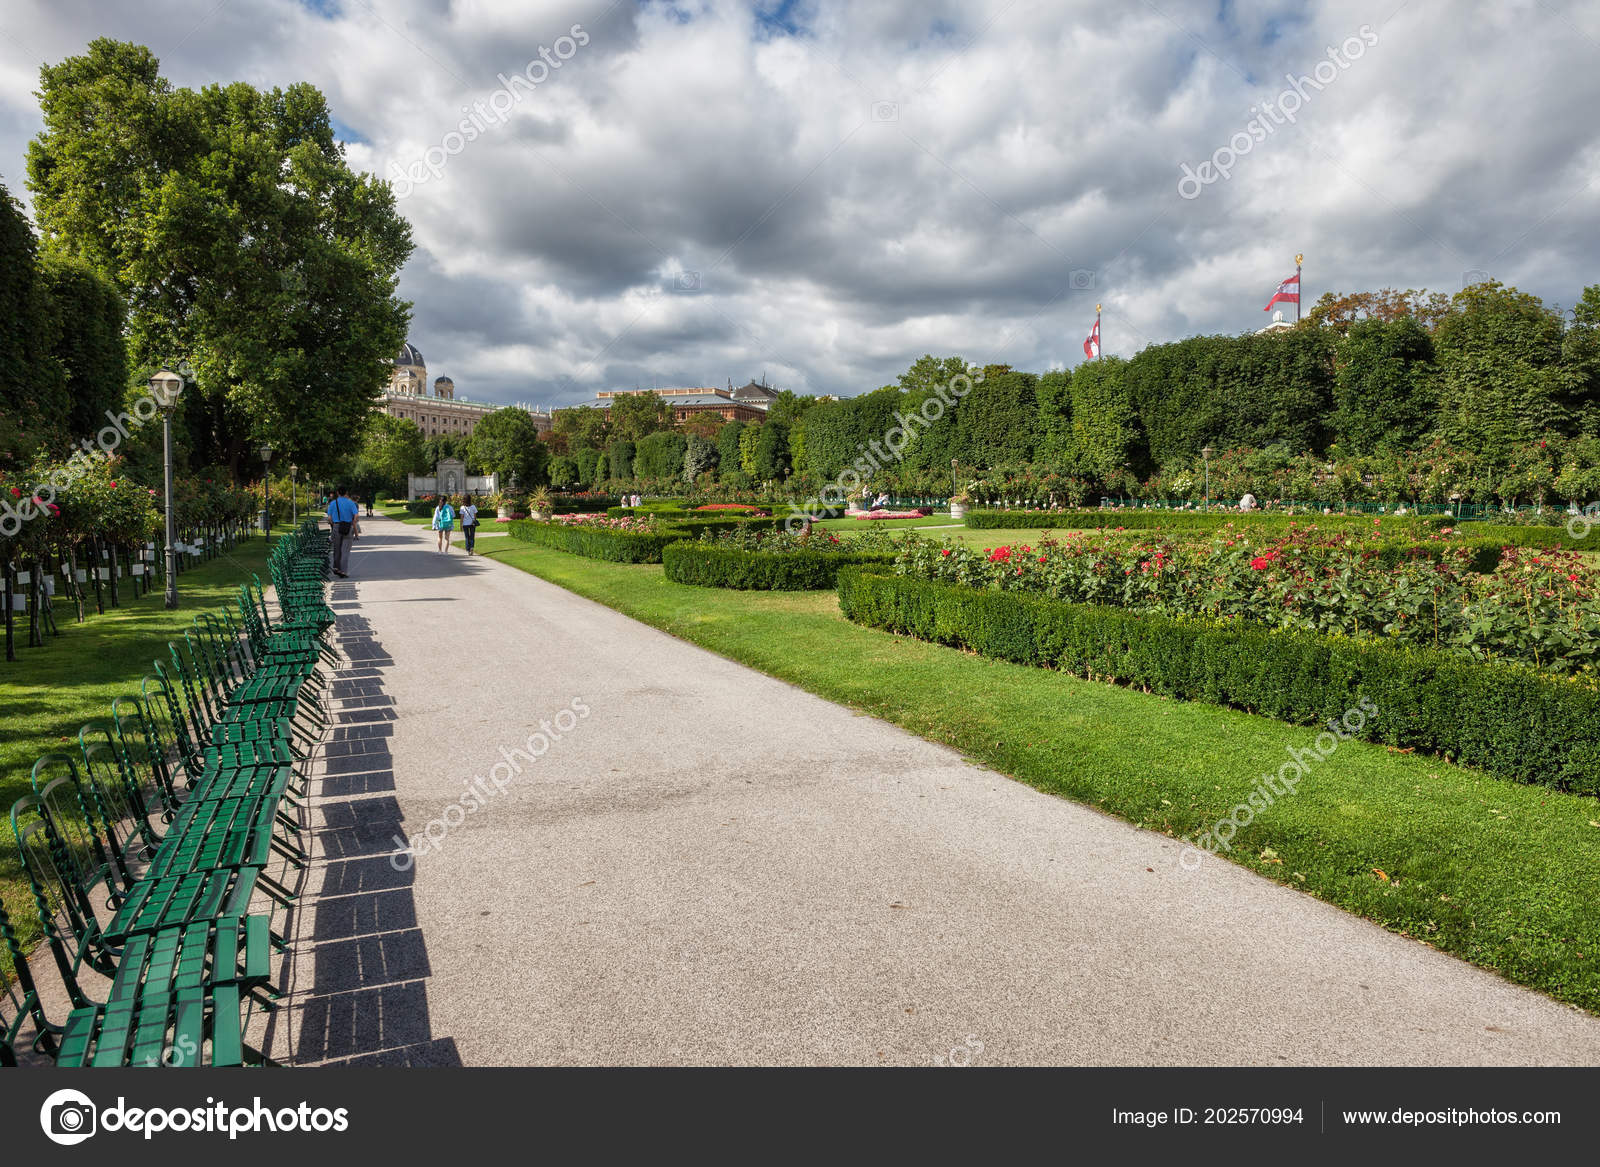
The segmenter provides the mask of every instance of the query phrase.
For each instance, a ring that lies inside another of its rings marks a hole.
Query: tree
[[[709,410],[692,413],[680,428],[687,435],[697,435],[714,442],[724,423],[721,415]]]
[[[666,402],[654,392],[644,393],[621,393],[610,398],[608,435],[628,438],[636,443],[646,435],[672,427],[672,414]]]
[[[1452,298],[1452,312],[1439,324],[1434,340],[1439,368],[1439,427],[1444,436],[1461,448],[1502,460],[1511,448],[1549,435],[1574,433],[1582,397],[1581,378],[1562,363],[1563,317],[1537,298],[1491,280],[1465,289]]]
[[[468,442],[472,459],[484,470],[496,475],[503,491],[509,490],[514,477],[518,489],[528,489],[548,483],[550,455],[547,446],[540,440],[538,428],[531,414],[520,408],[504,406],[479,420]]]
[[[770,419],[758,428],[754,454],[754,473],[756,478],[763,481],[780,481],[788,477],[790,470],[790,454],[788,442],[789,427],[786,422],[776,419]]]
[[[306,83],[264,93],[242,83],[175,90],[160,76],[158,60],[144,47],[99,38],[85,54],[41,69],[40,102],[45,128],[29,145],[28,173],[37,219],[49,249],[80,259],[115,283],[129,304],[130,354],[136,364],[154,365],[185,356],[197,372],[195,398],[185,410],[200,458],[225,463],[238,481],[259,472],[253,448],[265,439],[314,473],[345,456],[389,374],[393,355],[404,339],[410,307],[394,295],[400,268],[412,251],[410,232],[386,183],[348,168],[322,93]]]
[[[640,478],[677,478],[682,471],[687,441],[686,436],[675,431],[663,430],[648,435],[638,442],[634,466],[635,475]]]
[[[738,465],[740,470],[747,475],[754,476],[756,465],[756,449],[761,429],[760,425],[748,425],[739,435],[739,454]]]
[[[1343,335],[1358,321],[1369,320],[1385,324],[1411,319],[1427,330],[1432,330],[1450,310],[1450,297],[1444,293],[1431,293],[1410,289],[1402,292],[1392,288],[1386,288],[1378,291],[1343,294],[1325,292],[1307,314],[1301,326],[1315,328],[1326,326]]]
[[[1433,340],[1414,318],[1403,316],[1387,321],[1369,317],[1352,324],[1338,348],[1333,411],[1331,421],[1334,438],[1343,454],[1354,455],[1414,449],[1435,418],[1436,393]]]
[[[572,453],[584,447],[602,448],[606,445],[609,427],[608,411],[587,405],[556,410],[553,417],[552,436],[558,441],[561,451]]]
[[[468,464],[468,472],[475,472],[479,469],[473,456],[469,436],[462,434],[445,433],[429,435],[423,439],[423,458],[425,466],[431,469],[444,459],[458,459]]]
[[[716,435],[719,466],[723,474],[740,469],[740,435],[746,427],[744,422],[737,420],[730,420],[721,426]]]
[[[125,336],[126,306],[115,285],[82,260],[47,252],[40,261],[40,290],[56,320],[54,356],[64,375],[66,392],[71,405],[67,425],[72,436],[89,437],[108,424],[107,412],[116,413],[124,406],[123,396],[130,376]]]
[[[549,469],[550,484],[557,487],[566,487],[578,482],[578,468],[575,458],[565,454],[558,454],[551,458]]]
[[[370,418],[360,449],[359,458],[382,483],[393,486],[404,482],[408,474],[425,474],[430,467],[424,453],[424,438],[416,422],[375,412]]]
[[[40,445],[59,446],[66,438],[71,409],[63,371],[53,356],[57,335],[57,321],[42,287],[35,237],[19,206],[4,187],[0,187],[0,418],[0,466],[29,462]]]
[[[595,485],[600,468],[604,462],[604,457],[599,450],[592,447],[585,447],[578,450],[574,456],[579,484],[586,488],[591,488]]]
[[[614,479],[625,480],[631,479],[634,475],[633,465],[636,454],[636,447],[633,441],[626,439],[620,439],[613,442],[608,452],[610,475]]]
[[[1115,357],[1103,357],[1081,363],[1073,372],[1070,383],[1071,410],[1070,439],[1065,466],[1069,472],[1108,484],[1128,471],[1141,478],[1149,469],[1148,456],[1127,382],[1128,361]]]
[[[683,478],[686,483],[692,486],[703,473],[708,473],[716,467],[718,460],[717,446],[708,438],[699,434],[689,433],[686,437],[685,455],[683,471]]]
[[[1577,430],[1585,436],[1600,436],[1600,285],[1592,285],[1585,288],[1573,311],[1574,319],[1563,340],[1563,361],[1575,379]]]

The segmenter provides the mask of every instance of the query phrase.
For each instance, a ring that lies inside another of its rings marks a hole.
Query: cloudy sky
[[[854,394],[888,382],[924,351],[1037,370],[1079,363],[1096,302],[1103,303],[1105,352],[1130,355],[1149,342],[1261,327],[1266,299],[1304,251],[1306,295],[1392,286],[1454,291],[1480,271],[1566,306],[1599,277],[1600,5],[1582,0],[1237,1],[801,0],[567,3],[517,0],[8,0],[0,8],[0,179],[22,198],[24,144],[37,130],[36,71],[103,35],[148,44],[179,86],[243,79],[263,88],[308,80],[326,93],[354,165],[393,178],[418,246],[400,288],[415,305],[411,336],[434,375],[450,374],[461,396],[557,405],[590,399],[596,389],[767,381],[800,392]]]

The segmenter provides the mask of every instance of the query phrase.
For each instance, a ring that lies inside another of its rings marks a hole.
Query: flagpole
[[[1096,359],[1103,357],[1103,333],[1101,327],[1101,304],[1097,303],[1096,308],[1096,321],[1095,332],[1097,340],[1096,347]]]
[[[1303,286],[1301,274],[1301,267],[1303,260],[1303,254],[1296,254],[1296,286],[1297,290],[1296,303],[1296,322],[1301,321],[1301,306],[1303,302]]]

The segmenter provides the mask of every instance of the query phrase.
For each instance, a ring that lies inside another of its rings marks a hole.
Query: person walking
[[[467,555],[474,555],[478,510],[473,499],[469,496],[460,511],[460,517]]]
[[[432,519],[432,527],[438,533],[437,550],[442,553],[448,554],[450,546],[450,536],[455,522],[455,512],[448,498],[441,496],[436,506]]]
[[[372,517],[373,513],[374,497],[373,493],[369,491],[365,497],[365,511],[367,517]]]
[[[332,531],[330,554],[331,570],[338,577],[347,578],[350,545],[358,533],[358,507],[354,500],[348,497],[348,489],[340,485],[334,498],[328,503],[326,512]]]

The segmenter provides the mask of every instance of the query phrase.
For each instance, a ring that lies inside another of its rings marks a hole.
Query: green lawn
[[[1287,747],[1310,748],[1316,733],[1253,715],[1162,698],[976,656],[851,625],[841,617],[833,593],[757,593],[695,588],[666,582],[661,567],[613,565],[507,540],[487,554],[650,624],[850,707],[884,718],[1029,784],[1175,837],[1199,835],[1242,800],[1260,775],[1288,761]],[[1600,1011],[1600,802],[1495,780],[1441,761],[1351,741],[1313,769],[1296,796],[1278,801],[1234,837],[1232,857],[1255,871],[1566,1001]],[[969,532],[1004,543],[1019,532]]]
[[[9,810],[16,799],[29,792],[30,769],[38,756],[51,751],[77,752],[77,732],[84,723],[106,718],[114,697],[137,692],[139,681],[174,634],[189,626],[197,612],[236,602],[236,588],[253,573],[264,574],[267,544],[257,536],[207,564],[187,570],[179,578],[180,608],[167,612],[159,590],[77,624],[68,607],[58,602],[56,612],[62,635],[35,649],[18,647],[16,663],[0,662],[0,709],[4,709],[4,733],[0,737],[0,813],[6,821],[0,828],[0,896],[25,945],[37,936],[38,928],[9,823]]]

